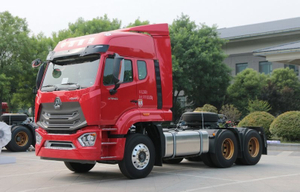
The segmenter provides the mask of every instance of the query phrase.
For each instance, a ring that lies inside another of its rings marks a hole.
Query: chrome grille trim
[[[87,124],[79,103],[77,102],[63,102],[59,110],[54,108],[54,103],[42,103],[41,105],[41,109],[39,119],[37,123],[38,125],[47,131],[52,131],[52,133],[56,131],[73,131],[81,128],[86,126]]]
[[[44,145],[45,148],[50,149],[55,149],[68,150],[72,150],[76,148],[72,142],[60,141],[46,141]]]

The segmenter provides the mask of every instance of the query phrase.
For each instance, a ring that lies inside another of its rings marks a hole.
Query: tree
[[[248,101],[248,105],[247,109],[249,112],[250,113],[257,111],[263,111],[267,112],[271,110],[271,107],[267,101],[265,101],[256,99],[254,100],[250,100]]]
[[[147,20],[145,21],[141,21],[139,18],[137,19],[132,23],[129,23],[125,28],[137,26],[143,25],[147,25],[151,23]]]
[[[82,18],[78,18],[76,22],[74,23],[69,23],[69,27],[68,29],[60,30],[58,33],[54,32],[52,35],[53,43],[56,45],[59,41],[72,37],[74,37],[86,35],[103,32],[104,31],[109,31],[119,29],[121,25],[121,21],[117,19],[113,19],[111,20],[107,17],[106,13],[103,17],[98,17],[91,20],[86,21]]]
[[[22,65],[22,71],[24,71],[24,73],[18,77],[18,81],[17,83],[18,87],[18,91],[12,94],[11,105],[16,109],[20,110],[20,112],[28,112],[23,110],[30,108],[28,107],[33,107],[35,96],[33,93],[33,88],[35,88],[36,76],[38,69],[36,68],[32,68],[30,64],[34,59],[38,58],[45,59],[48,54],[50,50],[53,50],[52,42],[51,38],[47,38],[42,33],[31,37],[28,45],[29,53],[24,61],[24,65]]]
[[[197,25],[186,15],[182,15],[174,21],[169,27],[172,50],[173,76],[173,106],[174,106],[181,91],[186,95],[191,103],[192,107],[201,106],[207,103],[220,107],[224,99],[225,93],[230,81],[230,68],[225,65],[223,61],[226,56],[223,52],[222,47],[226,41],[218,37],[218,34],[215,27],[209,27],[205,25]],[[173,111],[179,110],[173,107]]]
[[[234,105],[230,104],[226,104],[221,107],[220,113],[225,115],[228,119],[233,125],[240,119],[241,114],[240,112]]]
[[[241,72],[237,74],[237,75],[234,79],[233,83],[228,87],[227,92],[228,100],[227,102],[232,104],[237,107],[239,111],[241,111],[244,116],[248,113],[247,112],[248,101],[260,97],[261,92],[263,88],[267,83],[266,82],[266,75],[260,73],[252,69],[248,68]]]
[[[275,69],[271,75],[267,80],[267,84],[263,89],[260,97],[261,99],[266,101],[270,104],[272,108],[269,112],[274,115],[278,115],[284,112],[294,110],[299,110],[300,108],[300,83],[294,71],[290,69],[286,68],[285,69],[281,68],[282,69]]]
[[[0,12],[0,76],[1,80],[0,87],[0,105],[5,99],[11,106],[11,94],[18,92],[18,85],[19,77],[26,75],[26,71],[23,70],[24,65],[26,65],[29,52],[28,46],[30,45],[29,31],[27,25],[26,20],[21,18],[12,16],[9,12]],[[3,113],[1,109],[0,114]],[[10,108],[13,109],[12,105]]]

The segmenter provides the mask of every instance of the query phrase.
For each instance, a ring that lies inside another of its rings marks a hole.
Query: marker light
[[[37,131],[35,135],[36,135],[36,143],[39,144],[40,144],[42,140],[42,137]]]
[[[78,140],[81,145],[81,146],[86,147],[94,146],[96,139],[96,133],[86,133],[84,134],[78,138]]]

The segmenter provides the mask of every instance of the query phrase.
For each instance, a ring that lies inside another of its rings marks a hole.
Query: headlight
[[[42,140],[42,136],[37,132],[35,132],[36,134],[35,133],[36,137],[36,144],[40,144]]]
[[[78,138],[79,143],[84,147],[94,146],[96,139],[96,133],[86,133],[84,134]]]

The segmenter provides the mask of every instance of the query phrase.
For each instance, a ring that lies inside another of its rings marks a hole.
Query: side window
[[[115,59],[111,58],[107,58],[105,62],[105,66],[103,78],[103,84],[106,85],[110,85],[114,84],[113,81],[113,74],[112,76],[113,70],[113,60]]]
[[[144,61],[137,61],[138,73],[139,80],[141,80],[145,79],[147,75],[147,71],[146,62]]]
[[[112,58],[107,58],[105,62],[105,65],[103,79],[103,84],[106,85],[112,85],[114,84],[113,79],[113,63],[114,59]],[[125,60],[124,62],[125,66],[124,83],[133,81],[133,77],[132,64],[131,60]]]
[[[132,64],[131,60],[125,60],[125,70],[124,79],[124,83],[128,82],[132,82],[133,80],[133,75]]]

